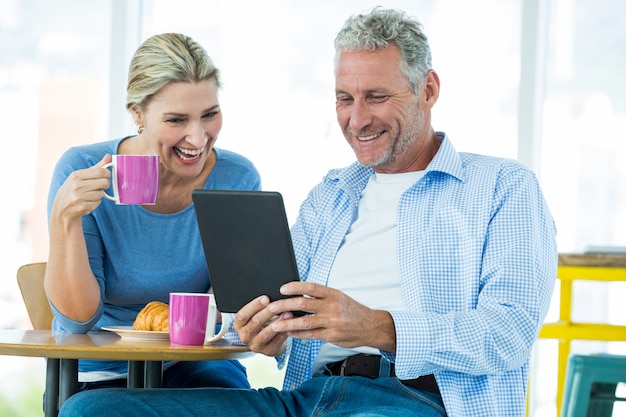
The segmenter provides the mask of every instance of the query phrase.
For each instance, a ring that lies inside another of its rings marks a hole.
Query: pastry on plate
[[[157,301],[152,301],[145,306],[138,314],[133,324],[133,330],[156,331],[168,331],[169,327],[169,306],[165,303]]]

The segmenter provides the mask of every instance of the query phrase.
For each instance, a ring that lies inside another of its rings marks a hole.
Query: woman
[[[218,98],[219,74],[205,50],[191,38],[180,34],[169,33],[150,37],[138,48],[130,64],[126,105],[138,127],[138,134],[116,140],[71,148],[60,159],[53,174],[48,201],[50,248],[45,279],[45,287],[55,318],[53,327],[77,334],[105,326],[131,325],[139,311],[150,301],[168,302],[169,292],[208,292],[211,286],[191,200],[191,190],[199,188],[260,190],[260,177],[252,162],[238,154],[214,147],[222,125],[222,116]],[[137,154],[160,156],[160,180],[157,200],[155,205],[118,205],[102,197],[110,185],[111,172],[103,166],[111,161],[111,154]],[[170,362],[164,366],[163,387],[249,387],[244,366],[236,361]],[[114,361],[86,361],[79,361],[80,389],[126,385],[127,362]]]

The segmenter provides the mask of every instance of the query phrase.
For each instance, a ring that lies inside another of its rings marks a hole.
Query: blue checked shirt
[[[401,285],[408,311],[390,311],[395,323],[397,342],[396,352],[383,352],[394,364],[399,379],[411,379],[434,373],[449,417],[524,416],[530,353],[548,308],[555,279],[558,255],[555,240],[555,226],[534,173],[516,161],[473,154],[457,152],[444,133],[437,133],[442,145],[422,177],[402,195],[397,210],[397,248]],[[373,171],[356,163],[344,169],[331,170],[322,182],[312,190],[302,205],[292,233],[301,280],[326,285],[335,256],[350,226],[356,217],[359,197]],[[321,345],[320,341],[291,339],[287,353],[289,357],[284,383],[284,389],[292,389],[311,377],[311,365]]]

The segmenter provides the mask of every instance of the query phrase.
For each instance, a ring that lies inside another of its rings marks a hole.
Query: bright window
[[[237,151],[254,160],[262,175],[265,189],[283,192],[291,222],[307,192],[330,168],[348,165],[354,158],[337,125],[334,108],[333,39],[346,17],[375,6],[359,0],[305,2],[298,0],[176,0],[150,0],[81,2],[73,0],[5,0],[0,15],[0,110],[7,153],[0,170],[5,197],[0,222],[4,255],[0,270],[5,281],[0,292],[0,327],[28,327],[14,274],[20,264],[47,259],[47,223],[45,209],[50,175],[58,157],[68,146],[110,139],[135,132],[124,106],[126,68],[137,45],[148,36],[174,30],[191,36],[205,47],[222,73],[223,85],[220,95],[225,125],[216,146]],[[432,115],[435,129],[446,131],[458,150],[516,158],[518,154],[518,120],[532,110],[519,106],[523,34],[537,24],[546,53],[535,63],[543,81],[535,86],[541,97],[537,130],[541,156],[534,168],[538,173],[557,224],[559,249],[563,252],[579,251],[588,246],[626,246],[626,84],[621,80],[626,61],[626,27],[623,23],[626,5],[622,0],[519,0],[504,2],[496,0],[389,0],[383,6],[400,8],[421,19],[431,43],[434,67],[441,79],[441,95]],[[625,322],[624,288],[596,289],[585,310],[575,314],[621,323]],[[533,405],[538,416],[555,414],[550,379],[557,371],[540,366],[549,372],[548,386]],[[524,5],[547,7],[547,23],[522,21]],[[251,374],[272,365],[271,361],[248,365]],[[554,346],[545,341],[541,357],[550,359]],[[0,358],[4,366],[20,366],[16,358]],[[0,377],[0,392],[16,384]],[[616,351],[619,347],[594,344],[593,349]],[[268,382],[279,385],[275,375]],[[43,373],[37,380],[43,387]]]
[[[279,190],[284,194],[290,218],[294,220],[300,203],[308,191],[331,168],[345,166],[354,160],[353,154],[343,137],[335,119],[333,62],[334,56],[333,39],[346,18],[352,14],[366,11],[373,6],[358,0],[348,1],[323,0],[312,2],[279,0],[232,2],[227,0],[201,3],[191,0],[178,0],[176,9],[166,0],[146,0],[142,39],[159,32],[174,31],[188,34],[204,46],[222,72],[224,86],[220,95],[225,122],[217,145],[241,152],[253,160],[261,172],[265,189]],[[415,1],[387,1],[385,6],[401,8],[421,20],[430,39],[434,66],[442,81],[441,96],[433,114],[435,128],[447,131],[457,149],[511,157],[516,157],[517,84],[519,77],[520,1],[503,3],[496,0],[482,0],[470,3],[461,0]],[[479,10],[491,10],[498,18],[489,13],[475,13]]]

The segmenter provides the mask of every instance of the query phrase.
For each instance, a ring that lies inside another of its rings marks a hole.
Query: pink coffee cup
[[[219,333],[215,333],[217,322],[218,311],[213,294],[201,293],[170,293],[169,300],[169,331],[170,341],[172,344],[187,345],[206,345],[221,339],[226,333],[230,325],[230,317],[227,313],[222,316],[222,326]]]
[[[117,204],[127,204],[152,205],[156,203],[159,184],[159,156],[155,155],[113,155],[111,163],[104,165],[105,168],[112,167],[112,180],[113,196],[105,193],[105,197],[113,201]]]

